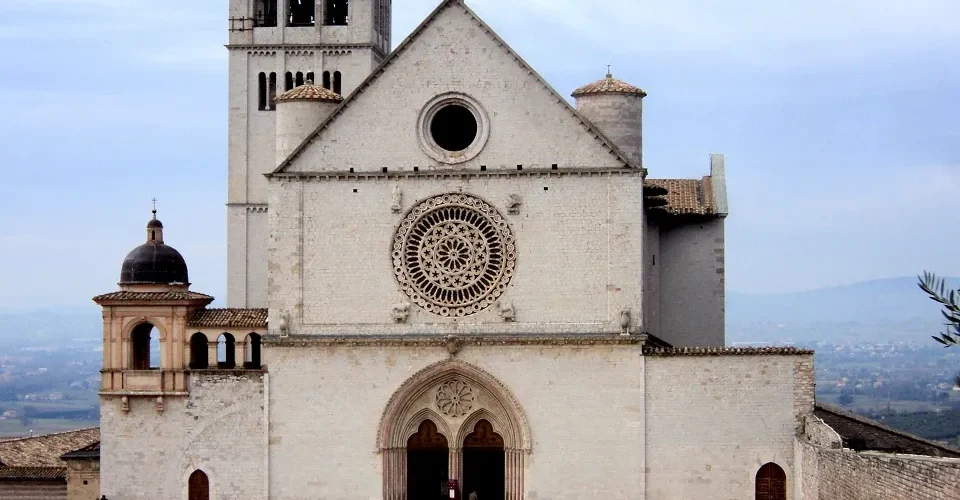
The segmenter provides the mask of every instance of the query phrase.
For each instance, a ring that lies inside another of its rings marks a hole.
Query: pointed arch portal
[[[457,480],[462,488],[462,499],[475,490],[480,498],[523,500],[525,457],[530,451],[531,438],[526,418],[515,397],[494,377],[477,367],[455,359],[451,359],[429,366],[406,381],[392,396],[382,416],[377,437],[377,445],[383,460],[383,498],[390,500],[415,500],[423,498],[446,498],[444,486],[448,480]]]

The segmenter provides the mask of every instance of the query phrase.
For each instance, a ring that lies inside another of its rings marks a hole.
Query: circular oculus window
[[[516,249],[513,234],[504,217],[489,204],[478,198],[463,194],[446,194],[429,199],[415,206],[402,221],[395,235],[392,251],[395,277],[401,288],[412,301],[427,311],[445,317],[461,317],[477,313],[493,305],[506,289],[514,274],[516,263]]]
[[[421,113],[419,120],[418,134],[422,148],[430,156],[441,163],[455,164],[467,161],[477,156],[486,143],[489,133],[489,123],[485,114],[477,101],[465,95],[457,93],[452,93],[438,96],[429,102]]]

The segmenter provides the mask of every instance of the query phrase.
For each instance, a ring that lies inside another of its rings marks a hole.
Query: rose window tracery
[[[395,238],[392,252],[396,279],[406,294],[417,304],[428,311],[443,316],[464,316],[478,312],[492,305],[504,291],[514,273],[516,258],[516,250],[513,235],[505,219],[491,206],[479,198],[462,194],[447,194],[426,200],[412,209],[401,223]]]
[[[471,387],[462,381],[455,379],[442,384],[437,391],[436,402],[438,409],[446,415],[455,418],[460,417],[468,413],[473,407],[476,398]]]

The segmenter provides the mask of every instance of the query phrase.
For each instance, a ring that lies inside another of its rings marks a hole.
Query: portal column
[[[524,450],[505,449],[505,496],[507,500],[522,500],[524,496],[523,474],[524,470],[525,454]]]
[[[463,459],[463,449],[458,447],[456,448],[450,448],[449,452],[448,473],[448,480],[456,480],[461,488],[463,487],[463,483],[462,479],[463,475],[462,467]]]

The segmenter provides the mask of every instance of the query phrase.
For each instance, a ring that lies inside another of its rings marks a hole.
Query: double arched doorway
[[[408,380],[392,397],[383,415],[378,436],[378,446],[383,458],[383,495],[387,500],[436,500],[449,498],[448,481],[454,480],[459,484],[464,500],[474,491],[483,500],[522,500],[524,496],[525,457],[530,451],[530,436],[525,417],[516,401],[503,385],[478,368],[456,360],[449,360],[429,367]]]
[[[489,421],[481,419],[474,427],[474,431],[465,437],[461,447],[462,460],[450,460],[450,449],[446,438],[438,432],[436,424],[427,418],[420,425],[417,433],[410,437],[407,444],[407,494],[409,500],[448,499],[448,482],[451,477],[450,470],[450,462],[463,463],[460,473],[463,496],[467,497],[471,492],[476,492],[479,498],[488,499],[503,499],[505,495],[505,448],[503,438],[493,430],[493,426]]]

